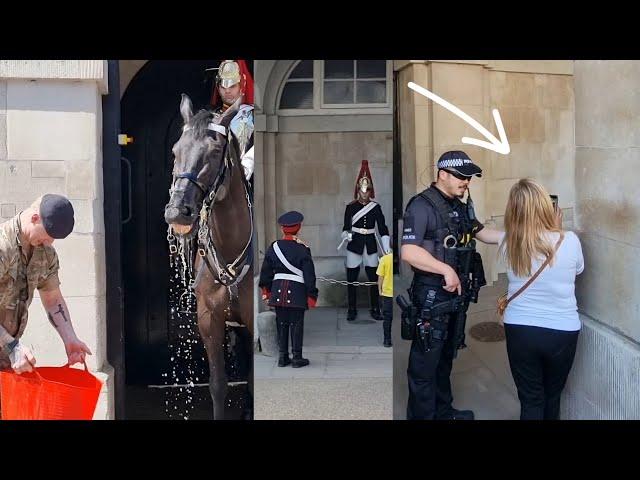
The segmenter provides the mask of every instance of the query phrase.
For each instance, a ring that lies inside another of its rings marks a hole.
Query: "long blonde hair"
[[[525,178],[518,181],[510,190],[504,218],[505,234],[500,250],[512,271],[519,277],[527,277],[531,275],[532,260],[537,257],[551,257],[551,266],[553,263],[554,247],[545,236],[545,232],[561,232],[556,223],[556,218],[552,201],[544,187],[531,179]]]

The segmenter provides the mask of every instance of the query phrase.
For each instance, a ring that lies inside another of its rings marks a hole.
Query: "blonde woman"
[[[559,419],[560,398],[574,359],[581,324],[578,316],[575,292],[575,277],[584,270],[584,261],[579,239],[572,231],[562,232],[562,215],[560,209],[556,210],[547,191],[532,179],[521,179],[511,188],[505,212],[505,233],[500,243],[500,251],[506,261],[508,269],[508,299],[515,294],[538,270],[547,258],[551,256],[551,261],[521,294],[509,302],[504,314],[507,349],[511,369],[521,404],[521,419]]]

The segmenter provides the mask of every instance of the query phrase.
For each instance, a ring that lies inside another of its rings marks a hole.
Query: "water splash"
[[[191,418],[197,405],[202,403],[202,395],[209,396],[208,388],[202,388],[202,384],[208,376],[208,366],[204,347],[201,341],[197,325],[197,304],[192,282],[195,277],[193,270],[193,261],[195,254],[188,242],[178,239],[177,254],[170,258],[169,299],[169,322],[168,326],[169,346],[169,372],[163,373],[164,383],[171,388],[164,388],[166,394],[165,411],[168,419],[187,420]],[[225,331],[225,366],[229,383],[247,380],[243,374],[247,369],[245,364],[252,361],[252,352],[237,347],[242,340],[233,328],[227,327]],[[227,405],[234,410],[241,411],[246,400],[243,395],[233,394],[232,389],[236,387],[230,385]],[[225,312],[226,319],[232,317],[228,306]]]

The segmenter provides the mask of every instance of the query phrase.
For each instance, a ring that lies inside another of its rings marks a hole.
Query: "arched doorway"
[[[126,418],[165,418],[165,396],[161,387],[166,385],[171,370],[169,345],[176,342],[176,328],[170,324],[170,276],[174,273],[170,266],[164,210],[172,177],[173,159],[171,148],[180,136],[182,125],[179,107],[182,92],[189,95],[196,109],[208,106],[215,72],[208,73],[204,70],[219,66],[220,60],[207,60],[181,61],[148,61],[132,76],[121,99],[121,132],[133,138],[132,143],[122,147],[121,182],[122,187],[121,267],[122,274],[126,405]],[[208,383],[208,369],[203,345],[199,341],[193,348],[191,370],[202,385]],[[211,404],[208,389],[204,386],[195,390],[192,401],[197,406],[190,418],[210,418]]]

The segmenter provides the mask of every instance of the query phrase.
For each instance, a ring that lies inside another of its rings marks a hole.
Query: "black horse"
[[[225,329],[227,324],[246,327],[245,340],[253,341],[253,278],[251,241],[253,234],[253,217],[248,185],[240,161],[240,147],[229,126],[240,105],[240,99],[220,117],[208,110],[201,110],[194,116],[191,99],[183,93],[180,108],[184,123],[182,135],[173,147],[174,161],[173,180],[169,202],[165,208],[165,220],[178,236],[192,235],[197,229],[198,252],[194,266],[195,278],[194,289],[197,300],[198,328],[207,353],[210,375],[209,386],[212,399],[214,419],[223,419],[228,386],[224,353]],[[253,376],[250,370],[248,378],[249,405],[253,390]],[[250,415],[250,409],[245,408],[245,417]],[[252,367],[253,361],[249,359],[248,364]],[[252,351],[250,347],[242,350]]]

